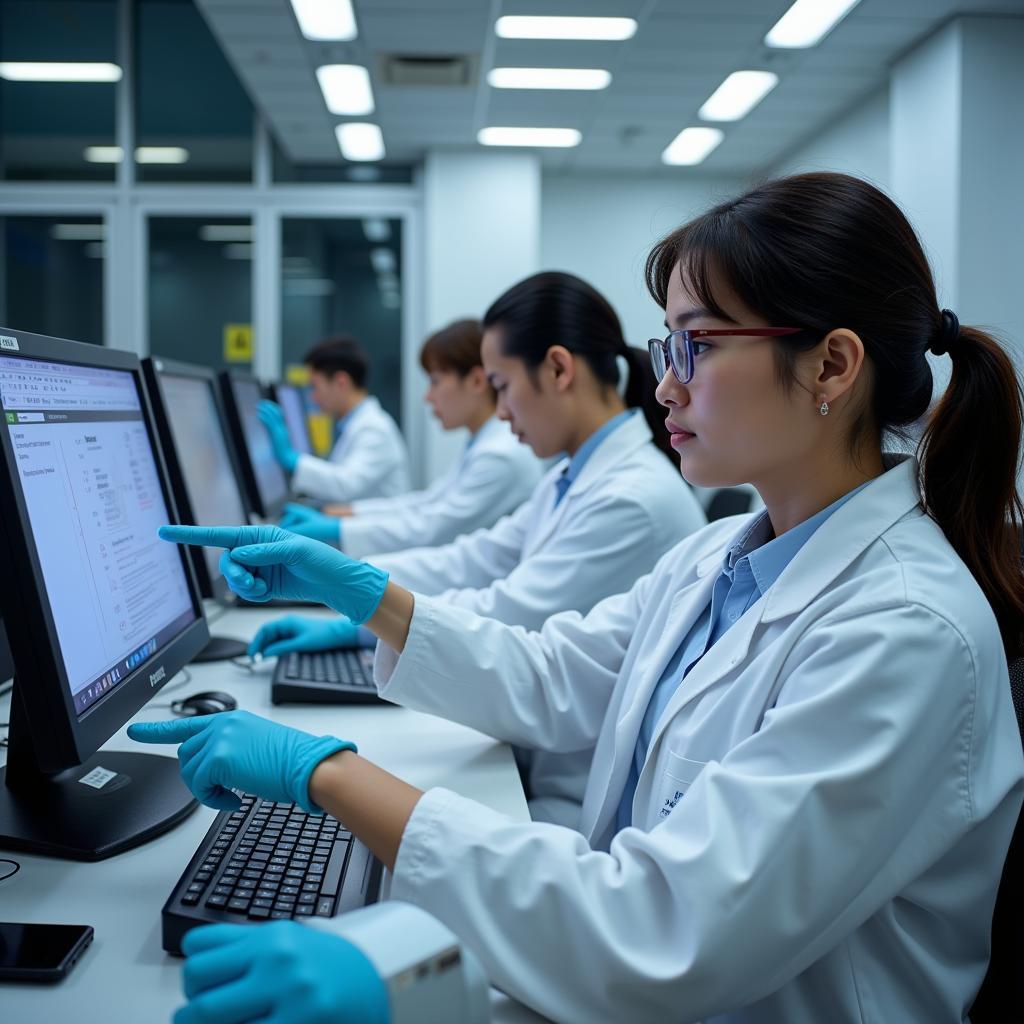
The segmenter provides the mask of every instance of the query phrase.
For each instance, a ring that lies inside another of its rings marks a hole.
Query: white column
[[[1018,297],[1024,271],[1024,133],[1021,129],[1020,97],[1024,96],[1024,17],[956,18],[898,62],[891,76],[891,192],[909,215],[923,240],[937,278],[940,304],[953,309],[964,323],[988,327],[1002,335],[1010,344],[1019,365],[1024,365],[1024,312]],[[933,361],[937,388],[944,388],[950,370],[948,359]]]
[[[481,317],[490,303],[512,284],[539,269],[540,237],[540,162],[535,155],[526,153],[462,152],[432,152],[427,155],[423,176],[423,216],[424,337],[409,340],[417,349],[428,333],[464,316]],[[423,427],[409,438],[414,461],[421,472],[420,483],[434,479],[449,466],[466,438],[443,433],[422,405]],[[411,378],[412,387],[420,386],[425,378]]]

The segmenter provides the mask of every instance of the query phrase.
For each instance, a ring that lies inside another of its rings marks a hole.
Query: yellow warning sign
[[[310,372],[309,367],[303,364],[297,364],[291,363],[286,366],[285,373],[285,378],[287,382],[296,386],[301,387],[307,386],[310,381]]]
[[[251,362],[253,355],[253,333],[251,324],[225,324],[223,333],[224,343],[224,362],[244,363]]]

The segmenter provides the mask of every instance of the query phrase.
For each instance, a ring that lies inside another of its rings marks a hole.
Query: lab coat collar
[[[570,487],[561,505],[563,505],[575,495],[577,497],[602,480],[608,468],[619,462],[654,438],[642,412],[629,417],[606,436],[588,458]],[[564,467],[568,462],[558,464]]]

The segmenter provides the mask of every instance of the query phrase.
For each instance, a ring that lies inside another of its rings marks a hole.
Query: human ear
[[[575,357],[568,349],[560,345],[555,345],[548,349],[544,363],[549,370],[553,378],[556,390],[564,392],[571,386],[575,377]]]
[[[856,333],[848,329],[840,328],[829,332],[818,347],[813,369],[815,375],[809,389],[815,397],[816,403],[826,402],[830,405],[850,391],[861,373],[865,358],[864,344]]]

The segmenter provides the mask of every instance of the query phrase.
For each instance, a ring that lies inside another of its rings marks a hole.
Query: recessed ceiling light
[[[350,0],[290,0],[302,34],[309,40],[325,40],[348,41],[357,38],[357,28]]]
[[[342,64],[320,66],[315,72],[329,111],[334,114],[353,116],[361,116],[373,113],[374,103],[370,79],[366,68],[360,65]]]
[[[671,165],[693,165],[701,163],[722,141],[724,134],[720,129],[707,127],[688,127],[681,132],[663,152],[661,158],[663,163]]]
[[[218,242],[244,242],[251,241],[253,237],[253,228],[251,224],[210,224],[199,227],[199,238],[205,241]]]
[[[343,156],[349,161],[374,161],[383,159],[385,152],[380,126],[372,123],[348,122],[336,126],[336,136]]]
[[[697,112],[702,119],[714,121],[733,121],[741,119],[771,91],[778,82],[778,75],[768,71],[745,70],[734,72],[728,76]]]
[[[140,146],[135,149],[135,161],[140,164],[182,164],[188,161],[190,155],[188,150],[182,147],[170,147]]]
[[[535,89],[598,90],[606,88],[611,82],[611,72],[601,69],[583,69],[502,67],[493,69],[488,73],[487,80],[489,85],[495,88],[514,89]]]
[[[391,231],[390,226],[387,220],[383,218],[367,218],[362,221],[363,232],[368,241],[375,242],[383,242],[389,240],[391,235]]]
[[[84,158],[87,162],[94,163],[120,163],[123,158],[123,151],[121,147],[117,146],[88,146],[84,151]]]
[[[370,254],[370,261],[375,271],[379,274],[394,273],[396,266],[396,262],[395,255],[392,249],[382,246],[371,249]]]
[[[580,143],[582,136],[578,130],[567,128],[495,127],[482,128],[477,135],[478,142],[483,145],[494,146],[543,147],[573,147]]]
[[[764,41],[767,46],[779,48],[804,48],[814,46],[830,32],[835,25],[852,10],[860,0],[797,0],[764,37]]]
[[[105,223],[56,223],[51,228],[51,237],[58,240],[96,241],[105,239]]]
[[[636,33],[637,23],[634,19],[617,17],[511,16],[503,16],[498,19],[495,26],[496,35],[503,38],[534,39],[594,40],[619,41],[631,38]]]
[[[0,78],[10,81],[33,82],[119,82],[122,75],[121,67],[110,63],[0,62]]]

